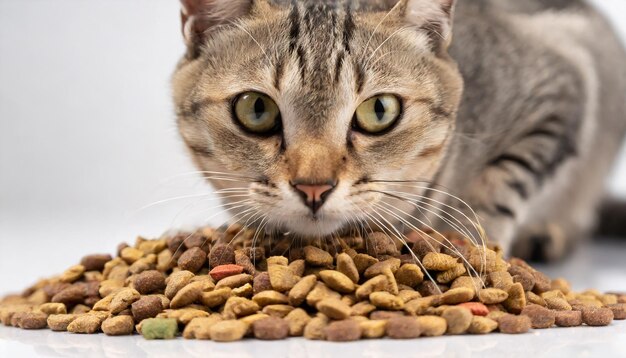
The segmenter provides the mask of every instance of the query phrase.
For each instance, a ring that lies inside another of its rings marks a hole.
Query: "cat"
[[[483,234],[500,244],[505,253],[548,260],[560,259],[581,239],[591,235],[604,194],[604,182],[626,133],[626,52],[605,18],[583,0],[181,0],[183,36],[188,49],[173,75],[173,92],[180,132],[195,164],[225,199],[227,211],[243,224],[305,237],[328,237],[348,228],[381,228],[395,235],[405,228],[456,229],[475,238]]]

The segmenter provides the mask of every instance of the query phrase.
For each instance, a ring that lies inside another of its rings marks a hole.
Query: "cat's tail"
[[[610,198],[606,198],[600,207],[598,224],[596,232],[596,236],[615,238],[617,237],[626,238],[626,199]]]

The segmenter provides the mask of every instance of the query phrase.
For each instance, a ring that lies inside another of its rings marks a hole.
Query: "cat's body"
[[[452,193],[466,201],[477,213],[488,235],[509,250],[519,238],[518,252],[527,255],[538,246],[544,258],[556,258],[565,252],[569,242],[587,235],[594,226],[596,209],[603,195],[603,184],[626,130],[626,54],[607,22],[582,1],[540,0],[460,0],[456,7],[452,44],[449,49],[453,0],[373,0],[351,1],[183,0],[185,33],[189,49],[174,78],[180,130],[197,163],[218,188],[233,188],[242,183],[222,182],[213,171],[234,173],[234,180],[248,180],[248,202],[236,203],[232,195],[226,197],[236,218],[247,224],[273,227],[304,235],[330,235],[348,226],[372,224],[394,233],[393,224],[439,227],[436,206],[454,215],[461,222],[472,215],[459,199],[442,192]],[[264,95],[251,110],[256,119],[268,117],[265,103],[280,111],[280,122],[260,136],[241,126],[240,101],[253,91]],[[399,112],[394,123],[373,134],[364,130],[359,112],[369,99],[378,99],[372,113],[382,122],[391,108]],[[400,100],[399,105],[381,94],[391,94]],[[430,219],[409,214],[416,209]],[[530,238],[545,238],[541,243]]]
[[[451,147],[438,183],[450,188],[489,218],[488,231],[498,239],[518,238],[518,254],[526,256],[535,253],[548,259],[558,257],[574,242],[592,233],[606,178],[626,132],[626,55],[606,20],[582,1],[497,0],[459,1],[456,15],[454,40],[450,53],[459,65],[465,81],[464,97],[458,113],[457,139]]]

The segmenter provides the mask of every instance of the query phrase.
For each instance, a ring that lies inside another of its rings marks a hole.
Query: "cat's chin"
[[[305,237],[323,237],[332,235],[344,229],[347,223],[343,220],[332,218],[315,218],[308,216],[310,217],[294,217],[288,220],[283,219],[281,220],[278,228],[282,231],[295,235]]]

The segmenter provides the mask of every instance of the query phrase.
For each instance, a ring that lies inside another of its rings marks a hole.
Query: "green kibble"
[[[142,321],[141,331],[144,338],[149,340],[158,339],[173,339],[177,336],[178,332],[178,324],[176,319],[153,318]]]

